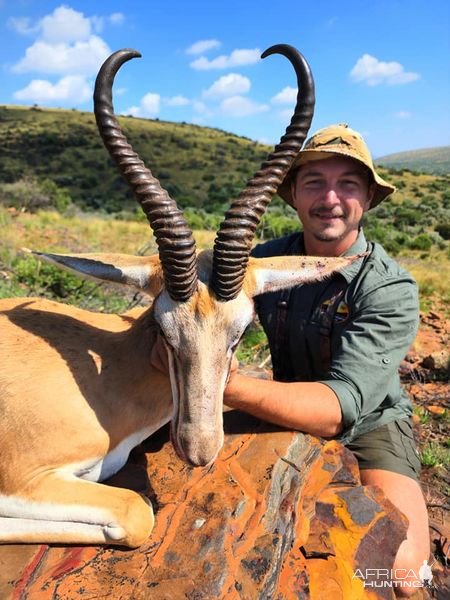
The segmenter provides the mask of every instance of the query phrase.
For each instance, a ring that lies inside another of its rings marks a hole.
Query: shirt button
[[[382,361],[383,364],[390,364],[391,360],[388,358],[383,358]]]

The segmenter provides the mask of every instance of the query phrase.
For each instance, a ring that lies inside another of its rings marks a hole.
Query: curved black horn
[[[94,111],[98,128],[105,146],[125,179],[133,190],[154,232],[157,241],[166,287],[172,299],[184,302],[191,297],[197,286],[197,263],[195,245],[192,233],[176,203],[169,196],[132,148],[125,137],[115,116],[112,101],[112,87],[115,75],[124,62],[142,55],[133,49],[123,49],[111,55],[103,64],[96,79],[94,95]]]
[[[241,290],[255,231],[268,204],[284,179],[295,157],[303,144],[312,121],[315,99],[313,78],[309,65],[301,53],[291,46],[282,44],[270,47],[262,54],[262,58],[275,54],[281,54],[288,58],[294,67],[297,77],[298,89],[297,102],[291,121],[279,143],[258,171],[248,182],[246,187],[232,204],[220,226],[214,245],[213,268],[211,285],[218,300],[227,301],[236,297]]]

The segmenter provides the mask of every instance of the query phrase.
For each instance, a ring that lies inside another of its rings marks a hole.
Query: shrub
[[[60,187],[54,182],[48,179],[39,181],[33,177],[24,177],[12,183],[7,183],[0,186],[0,203],[19,209],[24,209],[30,212],[35,212],[41,209],[45,209],[54,208],[62,213],[71,203],[71,198],[66,189]]]
[[[108,292],[104,289],[104,284],[88,281],[66,271],[42,262],[31,256],[24,258],[15,258],[11,266],[11,270],[14,276],[9,285],[8,296],[17,295],[38,296],[65,301],[90,310],[100,310],[108,312],[122,311],[128,307],[129,302],[124,293]]]
[[[297,231],[301,228],[300,222],[296,216],[291,217],[280,214],[273,214],[269,212],[264,215],[257,229],[257,235],[262,239],[281,237]]]
[[[398,207],[395,213],[394,222],[396,227],[403,228],[406,226],[412,226],[420,223],[422,215],[420,211],[410,208],[408,208],[403,205]]]
[[[450,240],[450,223],[442,223],[435,226],[435,231],[445,240]]]
[[[426,251],[430,250],[430,249],[433,244],[433,240],[429,234],[425,233],[421,233],[411,241],[409,245],[411,249]]]

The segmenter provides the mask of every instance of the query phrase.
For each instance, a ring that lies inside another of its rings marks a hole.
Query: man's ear
[[[67,269],[89,279],[112,282],[131,286],[155,297],[160,291],[163,284],[163,276],[159,256],[136,256],[110,253],[88,254],[57,254],[36,252],[25,249],[24,250],[49,263]]]
[[[365,253],[360,255],[340,257],[283,256],[263,258],[250,258],[244,284],[244,290],[250,298],[260,294],[285,289],[309,282],[319,281],[344,268],[365,255]]]
[[[296,183],[298,170],[297,172],[296,170],[290,178],[289,184],[291,189],[291,196],[293,204],[292,205],[295,210],[297,205],[296,200]]]
[[[376,188],[376,183],[374,182],[369,185],[368,192],[368,198],[366,203],[365,204],[364,209],[364,213],[368,211],[370,207],[375,194]]]

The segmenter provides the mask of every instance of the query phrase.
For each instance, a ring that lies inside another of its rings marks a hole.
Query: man
[[[362,137],[346,125],[336,125],[321,130],[311,137],[299,153],[278,193],[296,209],[303,226],[303,232],[257,246],[253,253],[256,257],[289,254],[324,256],[352,255],[366,252],[365,256],[328,281],[296,287],[289,292],[277,292],[259,296],[257,304],[258,314],[268,337],[273,363],[274,381],[258,380],[232,371],[225,393],[224,403],[276,424],[326,438],[337,438],[353,451],[359,463],[362,484],[377,485],[409,520],[407,539],[401,544],[394,565],[401,580],[411,568],[417,575],[420,565],[430,556],[427,510],[418,480],[420,465],[412,434],[410,402],[400,385],[398,368],[416,334],[418,322],[417,286],[412,278],[376,244],[367,243],[361,228],[363,214],[377,205],[396,189],[380,177],[374,168],[370,153]],[[400,595],[411,595],[416,589],[399,586],[395,591]]]

